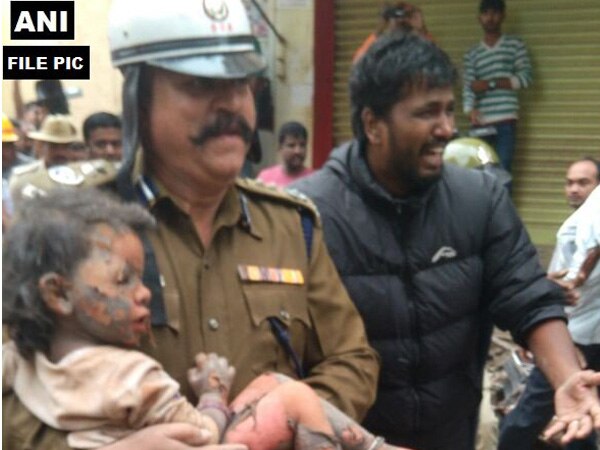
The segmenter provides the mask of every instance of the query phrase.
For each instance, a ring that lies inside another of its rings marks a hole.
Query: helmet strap
[[[124,77],[124,81],[122,91],[122,100],[123,110],[122,115],[123,131],[123,162],[120,171],[120,175],[130,175],[135,159],[135,153],[138,148],[139,140],[139,88],[142,69],[142,64],[133,64],[122,67],[122,72]]]

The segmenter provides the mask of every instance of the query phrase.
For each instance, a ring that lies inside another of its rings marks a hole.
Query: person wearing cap
[[[64,115],[48,115],[44,120],[39,131],[32,131],[27,134],[33,141],[35,157],[44,162],[45,167],[49,168],[56,165],[60,165],[78,159],[73,157],[74,150],[69,146],[78,140],[76,129],[69,118]]]
[[[14,169],[8,182],[8,189],[13,206],[17,208],[22,198],[39,193],[39,187],[70,185],[88,185],[83,175],[69,166],[69,163],[80,161],[87,155],[77,144],[79,140],[74,126],[68,116],[62,115],[47,115],[39,130],[31,131],[26,135],[33,141],[34,153],[37,159]],[[99,166],[95,165],[87,171],[90,176],[90,180],[105,179],[104,175],[97,178]]]
[[[417,6],[404,1],[389,3],[383,8],[381,15],[381,22],[378,29],[374,33],[370,34],[354,53],[352,63],[355,64],[360,58],[376,40],[379,36],[396,31],[410,32],[414,32],[419,34],[430,40],[433,40],[426,27],[422,10]]]
[[[251,141],[256,116],[249,79],[265,67],[263,59],[256,52],[246,12],[240,0],[221,1],[163,0],[114,0],[109,20],[109,38],[113,63],[123,71],[123,162],[113,186],[122,199],[141,202],[157,218],[157,230],[141,236],[145,250],[144,283],[152,290],[151,313],[155,345],[145,345],[142,350],[159,361],[192,401],[196,400],[185,378],[197,352],[214,352],[227,358],[237,370],[230,394],[232,398],[258,374],[274,370],[301,380],[352,418],[361,419],[374,400],[379,357],[368,344],[361,319],[341,283],[324,243],[320,219],[311,201],[237,178]],[[3,395],[4,436],[18,441],[11,448],[35,441],[31,448],[64,448],[64,436],[37,421],[13,395]],[[192,428],[155,426],[142,430],[110,447],[155,449],[189,448],[172,437],[172,433],[183,433],[197,442],[204,442]]]
[[[443,162],[444,149],[454,135],[454,87],[458,76],[449,56],[437,45],[413,33],[398,33],[380,38],[355,65],[350,76],[350,98],[354,139],[334,149],[324,167],[291,185],[314,200],[320,213],[327,246],[351,297],[363,317],[370,342],[378,352],[382,362],[376,401],[362,424],[370,431],[385,438],[389,443],[424,450],[474,450],[478,406],[481,398],[482,376],[493,324],[510,332],[518,343],[529,348],[557,391],[555,404],[558,426],[548,432],[566,430],[564,442],[591,433],[593,423],[600,428],[600,405],[596,387],[600,382],[600,373],[583,370],[567,329],[563,293],[546,275],[504,185],[484,170],[470,170]]]

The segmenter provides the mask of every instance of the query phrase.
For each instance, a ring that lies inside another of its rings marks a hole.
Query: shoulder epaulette
[[[19,165],[13,168],[11,173],[11,177],[16,177],[21,176],[25,174],[35,172],[39,170],[44,168],[43,161],[39,160]]]
[[[240,178],[236,181],[236,185],[242,190],[252,196],[253,195],[265,197],[277,202],[310,212],[317,223],[320,223],[320,217],[317,208],[311,199],[297,190],[289,188],[282,188],[273,184],[266,184],[261,181],[247,178]]]
[[[60,187],[93,187],[106,185],[114,180],[118,171],[118,163],[102,160],[88,160],[69,163],[65,165],[58,165],[47,168],[42,160],[14,168],[9,181],[9,187],[12,199],[16,203],[26,198],[30,198],[42,195],[53,189]]]

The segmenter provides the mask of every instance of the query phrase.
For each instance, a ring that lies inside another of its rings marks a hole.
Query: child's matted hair
[[[98,224],[107,224],[118,232],[132,231],[139,232],[154,227],[154,219],[145,209],[135,203],[125,204],[108,194],[95,189],[56,189],[45,196],[23,201],[13,223],[4,236],[2,274],[2,303],[3,323],[8,326],[9,336],[15,343],[21,355],[26,358],[32,357],[35,351],[47,352],[55,326],[55,318],[43,301],[38,284],[44,274],[53,272],[70,279],[79,263],[89,256],[92,247],[89,237]]]

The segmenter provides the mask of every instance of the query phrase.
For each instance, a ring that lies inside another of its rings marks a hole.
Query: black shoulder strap
[[[269,317],[268,320],[270,324],[272,332],[293,363],[296,373],[299,379],[302,379],[306,377],[306,373],[304,368],[302,362],[293,348],[291,344],[291,339],[288,331],[284,326],[278,317]],[[312,241],[314,224],[312,215],[305,209],[301,209],[300,212],[302,229],[306,247],[307,257],[310,261],[312,250]]]
[[[141,237],[144,249],[145,257],[145,265],[143,275],[143,282],[150,290],[152,294],[150,304],[151,322],[152,326],[163,326],[167,325],[167,316],[162,291],[161,277],[156,260],[154,250],[150,241],[147,235],[144,232]]]
[[[162,288],[161,277],[156,258],[155,253],[149,238],[146,233],[140,233],[140,237],[144,249],[145,263],[143,275],[143,282],[151,292],[150,310],[151,314],[151,324],[154,326],[163,326],[167,325],[167,316],[162,293]],[[117,191],[123,200],[132,202],[136,202],[146,206],[144,199],[136,190],[131,182],[127,173],[120,172],[117,177],[116,182]]]
[[[299,380],[305,378],[306,374],[302,362],[292,346],[289,332],[278,317],[272,316],[267,319],[271,327],[272,332],[279,343],[291,360]]]
[[[301,217],[301,222],[304,236],[305,240],[306,250],[308,259],[310,260],[312,252],[313,229],[314,227],[313,218],[310,212],[305,209],[301,209],[300,213]]]

